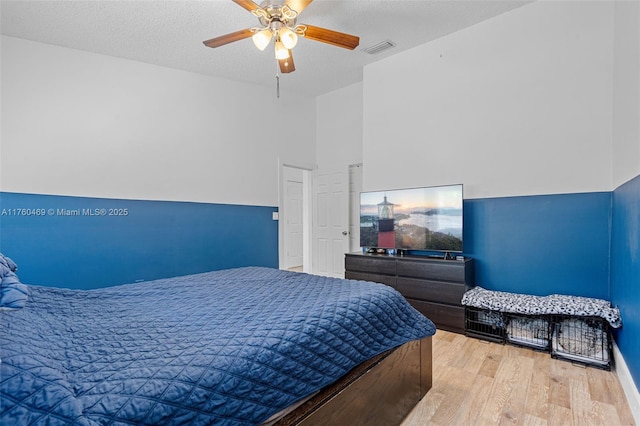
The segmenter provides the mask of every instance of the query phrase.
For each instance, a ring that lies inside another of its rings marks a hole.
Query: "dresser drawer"
[[[442,303],[460,305],[465,289],[464,284],[460,284],[445,282],[417,279],[412,278],[398,277],[396,283],[397,290],[407,298],[417,299]]]
[[[362,272],[383,274],[390,275],[396,275],[396,260],[393,258],[377,257],[373,256],[369,257],[365,256],[352,256],[346,255],[345,260],[345,269],[348,271],[358,271]]]
[[[436,324],[437,328],[458,333],[463,333],[465,328],[464,311],[463,307],[452,306],[428,302],[412,299],[407,299],[409,303],[413,306],[420,312]]]
[[[351,271],[347,270],[345,273],[345,279],[351,279],[365,281],[370,281],[385,284],[394,288],[396,288],[396,277],[394,276],[375,274],[371,274],[363,272]]]
[[[397,267],[397,274],[400,276],[413,277],[431,280],[465,283],[465,266],[464,262],[452,261],[437,261],[429,262],[419,261],[403,260],[398,262]]]

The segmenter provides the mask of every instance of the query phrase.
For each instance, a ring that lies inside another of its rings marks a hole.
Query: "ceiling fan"
[[[237,4],[249,11],[258,18],[260,26],[242,30],[204,41],[204,45],[214,48],[250,37],[258,49],[264,50],[274,39],[275,55],[282,73],[289,73],[295,70],[292,54],[292,49],[297,44],[298,36],[352,50],[359,45],[359,37],[315,26],[304,24],[297,24],[298,15],[314,0],[266,0],[259,5],[251,0],[232,0]]]

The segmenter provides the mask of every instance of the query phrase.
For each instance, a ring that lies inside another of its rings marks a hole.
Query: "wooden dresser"
[[[464,293],[474,285],[474,270],[473,259],[467,258],[463,260],[447,260],[437,259],[421,256],[393,256],[359,253],[347,253],[345,259],[345,278],[370,281],[386,284],[398,290],[407,300],[414,307],[434,322],[437,328],[458,333],[464,333],[465,327],[465,319],[464,308],[460,302]]]

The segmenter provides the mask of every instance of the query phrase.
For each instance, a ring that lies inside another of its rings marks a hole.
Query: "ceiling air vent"
[[[369,47],[363,49],[363,51],[369,54],[377,54],[393,47],[397,44],[389,40],[385,40]]]

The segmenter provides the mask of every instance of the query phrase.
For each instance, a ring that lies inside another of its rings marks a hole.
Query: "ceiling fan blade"
[[[306,28],[304,32],[303,37],[313,40],[352,50],[359,45],[359,37],[315,26],[303,24]]]
[[[257,4],[251,0],[233,0],[234,2],[244,8],[250,12],[252,12],[257,9],[261,9],[261,7]]]
[[[281,73],[290,73],[294,71],[295,71],[295,67],[291,50],[288,50],[289,54],[289,57],[285,59],[279,59],[278,61],[280,68]]]
[[[285,4],[290,8],[299,14],[314,0],[285,0]]]
[[[217,37],[203,42],[208,47],[214,48],[233,42],[244,39],[250,37],[255,33],[249,29],[245,29],[236,32]]]

